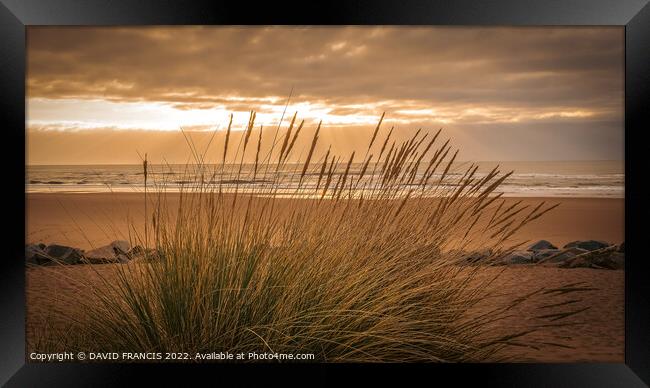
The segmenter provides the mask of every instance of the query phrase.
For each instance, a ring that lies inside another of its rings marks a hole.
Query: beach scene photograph
[[[25,220],[26,362],[135,363],[293,363],[476,362],[624,363],[625,190],[624,119],[624,27],[210,26],[88,27],[28,26],[26,30]]]

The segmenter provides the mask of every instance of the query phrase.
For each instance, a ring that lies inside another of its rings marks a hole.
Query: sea
[[[625,175],[623,161],[600,161],[518,161],[499,162],[493,161],[475,162],[480,166],[475,177],[480,178],[497,166],[500,172],[515,171],[494,191],[506,197],[567,197],[590,198],[624,198]],[[201,173],[192,165],[149,165],[147,186],[149,190],[163,189],[170,192],[182,190],[200,180],[227,189],[237,187],[239,191],[249,189],[253,191],[272,186],[290,194],[298,185],[302,165],[288,164],[276,172],[274,165],[268,168],[260,165],[256,172],[252,165],[234,166],[206,166]],[[144,177],[142,165],[27,165],[26,170],[26,193],[83,193],[106,192],[144,192]],[[456,162],[450,170],[444,182],[460,178],[472,162]],[[319,173],[318,168],[313,168],[300,183],[304,187],[316,187]],[[349,173],[351,177],[358,176],[363,164],[352,164]],[[374,169],[378,175],[380,168],[367,167],[365,180]],[[440,175],[435,173],[430,181],[435,183]],[[339,172],[345,169],[345,163],[341,164]],[[419,177],[425,171],[418,171]]]

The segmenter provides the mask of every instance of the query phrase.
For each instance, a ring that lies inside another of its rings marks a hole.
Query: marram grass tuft
[[[457,171],[454,162],[458,153],[440,133],[419,133],[403,143],[392,140],[393,128],[382,137],[381,118],[365,150],[337,157],[330,150],[319,158],[316,151],[321,123],[295,164],[296,140],[303,132],[304,122],[297,123],[295,114],[286,130],[277,129],[269,153],[260,156],[263,127],[254,137],[255,116],[253,112],[238,145],[231,144],[232,118],[228,126],[222,155],[211,155],[222,162],[211,166],[186,136],[195,161],[185,168],[192,181],[181,189],[180,198],[172,207],[165,184],[156,184],[148,190],[145,236],[139,236],[133,227],[133,243],[149,247],[144,257],[119,267],[117,279],[105,280],[101,287],[93,286],[96,296],[83,309],[66,347],[107,352],[206,352],[311,353],[318,362],[467,362],[503,360],[502,351],[507,346],[527,346],[526,338],[535,327],[559,323],[555,318],[567,319],[580,310],[561,310],[568,305],[558,302],[556,312],[533,319],[532,330],[497,335],[491,328],[516,305],[543,294],[542,290],[522,297],[509,304],[472,313],[494,293],[496,276],[481,276],[482,270],[522,244],[516,242],[516,231],[551,209],[543,204],[531,209],[516,203],[509,207],[496,191],[509,175],[496,169],[479,176],[476,164]],[[479,249],[489,252],[476,263],[466,264],[462,252]],[[244,164],[245,156],[255,160],[253,167]],[[228,158],[228,148],[236,147],[235,157]],[[157,173],[145,165],[149,178]]]

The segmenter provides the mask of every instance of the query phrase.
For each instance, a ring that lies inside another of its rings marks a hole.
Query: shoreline
[[[109,194],[124,194],[143,195],[144,191],[144,186],[137,191],[130,187],[126,188],[114,187],[110,191],[102,190],[71,190],[67,191],[63,190],[55,191],[43,189],[27,189],[25,193],[27,195],[39,194],[56,195],[86,195]],[[588,194],[580,195],[567,194],[549,195],[544,195],[538,192],[528,194],[519,192],[513,193],[503,192],[502,198],[518,198],[556,200],[565,199],[617,199],[624,200],[626,196],[617,194],[607,195],[592,195]],[[166,189],[165,192],[171,194],[177,194],[182,191],[179,189]],[[159,193],[163,191],[156,191],[149,188],[148,193]],[[185,192],[187,193],[188,188],[184,188]],[[496,194],[501,193],[497,190]]]

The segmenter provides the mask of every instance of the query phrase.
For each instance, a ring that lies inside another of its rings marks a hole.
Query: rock
[[[613,270],[620,270],[624,269],[625,263],[624,254],[616,252],[599,255],[596,255],[592,258],[590,258],[592,268],[608,269]]]
[[[116,240],[105,246],[100,247],[87,252],[86,252],[85,256],[88,262],[92,264],[109,263],[125,263],[130,260],[127,253],[131,247],[129,242],[122,240]]]
[[[599,269],[622,270],[625,264],[624,254],[617,252],[612,253],[594,254],[595,255],[586,254],[576,257],[565,262],[559,267],[566,268],[592,268]]]
[[[128,241],[122,240],[117,240],[112,242],[108,245],[114,246],[113,247],[118,249],[122,253],[126,253],[131,249],[131,245]]]
[[[139,245],[137,245],[127,252],[126,255],[130,260],[142,260],[148,262],[160,261],[162,257],[160,253],[154,249],[150,248],[146,248],[146,249]]]
[[[39,243],[41,244],[27,244],[25,247],[25,251],[26,263],[30,265],[45,265],[53,263],[51,259],[44,250],[46,248],[45,244]]]
[[[53,244],[46,247],[45,252],[52,262],[63,264],[68,264],[68,265],[81,263],[84,259],[84,252],[80,249],[62,245]]]
[[[594,240],[585,240],[583,241],[574,241],[569,243],[564,246],[564,248],[579,248],[591,251],[602,249],[611,245],[606,242]]]
[[[624,253],[625,251],[625,242],[622,242],[618,247],[617,251],[621,253]]]
[[[612,269],[623,270],[625,269],[625,257],[624,253],[619,252],[615,252],[610,255],[609,258],[612,264]]]
[[[129,250],[128,249],[127,255],[133,257],[141,256],[144,255],[145,251],[143,247],[141,245],[137,245],[135,246]]]
[[[112,249],[113,248],[109,246],[105,246],[86,252],[86,258],[87,262],[91,264],[113,263],[118,262]]]
[[[557,254],[561,252],[561,250],[557,249],[543,249],[539,250],[533,251],[533,262],[539,262],[549,257]]]
[[[545,258],[538,261],[540,263],[560,263],[573,258],[577,256],[588,252],[590,252],[584,249],[575,247],[571,247],[563,250],[553,255],[548,256]]]
[[[539,241],[529,246],[528,249],[530,251],[544,250],[553,249],[559,249],[547,240],[539,240]]]
[[[589,260],[588,260],[584,257],[575,257],[573,258],[567,260],[567,261],[560,263],[559,267],[562,268],[591,268],[591,264]]]
[[[500,262],[502,265],[525,264],[533,264],[533,253],[529,251],[515,251],[505,256]]]

